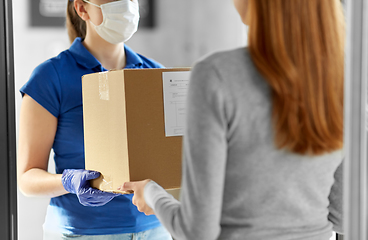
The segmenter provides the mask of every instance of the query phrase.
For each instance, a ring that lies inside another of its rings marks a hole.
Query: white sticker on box
[[[165,125],[165,133],[166,137],[175,136],[183,136],[184,132],[186,113],[186,100],[188,87],[189,85],[190,71],[185,71],[181,72],[163,72],[162,75],[163,83],[164,103]]]

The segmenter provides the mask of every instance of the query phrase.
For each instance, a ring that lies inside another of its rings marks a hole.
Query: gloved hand
[[[62,176],[62,183],[64,187],[68,192],[76,194],[78,198],[80,203],[85,206],[91,206],[95,207],[104,205],[110,201],[115,197],[121,195],[115,193],[105,192],[91,187],[89,181],[90,180],[98,178],[101,174],[99,172],[95,171],[80,169],[64,169]]]

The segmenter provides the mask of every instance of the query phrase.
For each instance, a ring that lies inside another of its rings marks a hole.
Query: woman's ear
[[[88,12],[86,11],[85,6],[85,2],[84,4],[83,0],[74,0],[74,7],[76,11],[80,18],[84,20],[85,21],[87,21],[89,18]]]
[[[250,25],[251,17],[251,0],[247,0],[246,3],[246,13],[244,21],[244,24],[248,26]]]

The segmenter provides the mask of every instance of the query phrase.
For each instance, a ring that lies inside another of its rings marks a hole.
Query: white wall
[[[245,27],[241,24],[240,19],[233,6],[232,1],[214,0],[157,0],[157,26],[152,30],[140,29],[127,44],[136,51],[160,62],[167,67],[192,66],[195,60],[208,53],[217,50],[228,49],[245,45],[246,41]],[[14,43],[15,63],[16,115],[18,127],[21,96],[18,90],[28,79],[33,69],[39,64],[45,60],[56,55],[61,51],[69,47],[68,37],[65,28],[29,28],[29,14],[28,5],[33,1],[19,0],[13,0]],[[48,198],[30,198],[23,196],[18,190],[18,228],[19,240],[42,240],[42,229]],[[52,163],[49,171],[54,171]]]

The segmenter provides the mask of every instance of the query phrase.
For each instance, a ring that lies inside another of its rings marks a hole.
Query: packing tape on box
[[[113,182],[111,177],[109,176],[104,176],[102,180],[103,180],[103,183],[101,183],[101,188],[105,190],[113,190]]]
[[[101,100],[109,100],[109,89],[108,74],[105,73],[107,72],[100,72],[99,75],[99,96]]]

